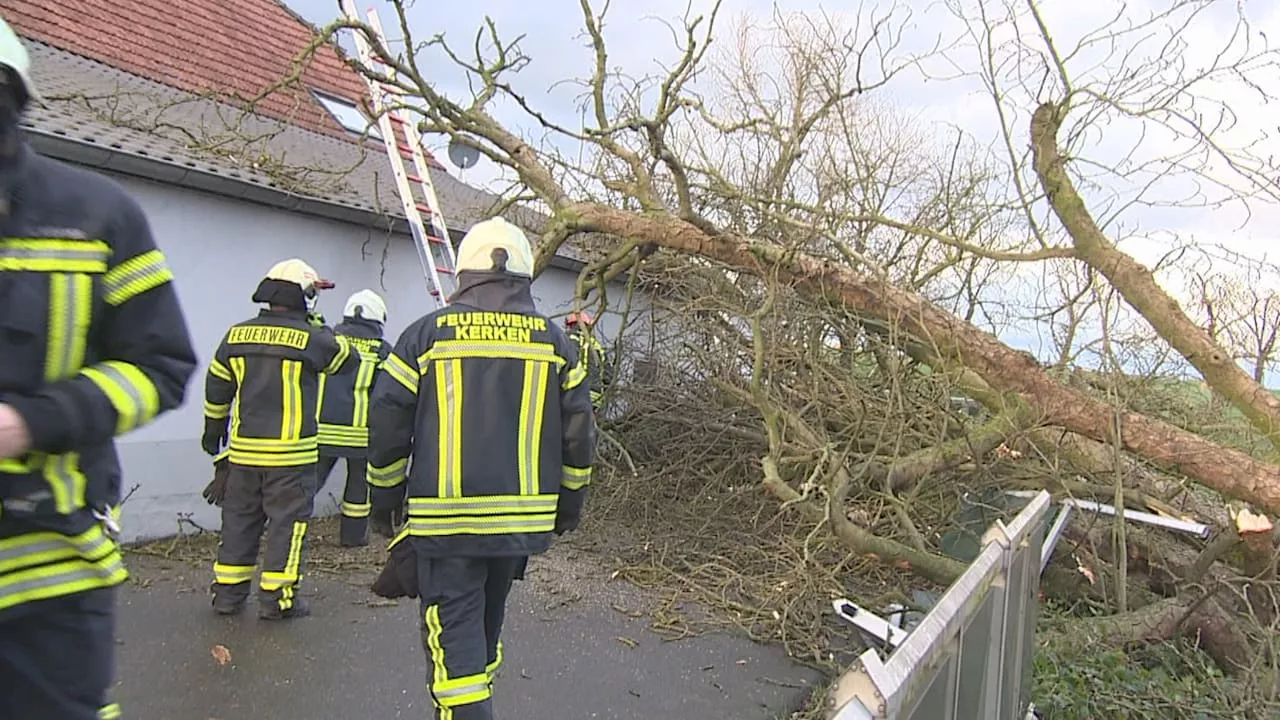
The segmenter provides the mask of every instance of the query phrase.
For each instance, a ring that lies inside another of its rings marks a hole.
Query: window
[[[371,123],[357,107],[348,101],[314,92],[314,96],[331,115],[346,129],[359,135],[363,135],[367,132],[370,137],[382,139],[376,123]]]

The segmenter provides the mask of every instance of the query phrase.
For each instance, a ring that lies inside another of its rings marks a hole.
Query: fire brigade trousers
[[[422,616],[422,638],[429,665],[427,684],[439,720],[493,720],[492,683],[502,660],[501,632],[509,593],[514,580],[523,578],[527,557],[474,558],[462,557],[432,558],[418,553],[418,579]]]
[[[278,468],[249,467],[232,463],[228,474],[227,491],[222,507],[222,527],[213,588],[217,605],[229,605],[244,602],[249,596],[264,525],[266,530],[266,544],[260,581],[260,602],[286,611],[292,608],[297,586],[303,575],[306,530],[311,516],[315,481],[315,465]]]
[[[363,544],[367,542],[368,519],[371,513],[370,492],[366,477],[367,461],[361,457],[345,457],[346,479],[340,510],[340,544],[345,545]],[[321,455],[317,467],[317,492],[323,487],[336,464],[339,457]]]
[[[115,644],[114,632],[116,588],[104,588],[33,602],[10,614],[0,626],[0,716],[9,720],[95,720],[121,717],[119,705],[107,703],[108,690],[113,681]]]

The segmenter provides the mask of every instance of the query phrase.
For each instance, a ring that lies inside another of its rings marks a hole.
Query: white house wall
[[[117,177],[141,204],[176,277],[176,285],[201,364],[188,387],[185,405],[150,425],[118,439],[126,492],[136,487],[123,508],[124,540],[131,541],[167,536],[180,532],[179,518],[188,518],[202,528],[213,529],[219,526],[219,513],[199,496],[212,475],[211,461],[201,450],[203,383],[208,361],[227,327],[258,312],[250,297],[266,270],[277,261],[301,256],[338,287],[321,295],[320,309],[331,322],[338,320],[346,296],[367,286],[381,293],[388,303],[388,339],[393,342],[404,326],[431,309],[416,252],[406,236],[394,236],[387,248],[388,233],[128,177]],[[543,313],[554,314],[568,309],[577,275],[552,267],[536,281],[534,291]],[[317,500],[317,513],[333,514],[345,470],[340,462]],[[615,333],[618,319],[606,316],[601,323],[605,341]]]

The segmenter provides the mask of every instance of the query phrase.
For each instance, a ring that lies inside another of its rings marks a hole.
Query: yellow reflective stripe
[[[148,423],[158,414],[160,401],[157,389],[148,376],[136,366],[125,362],[111,360],[80,370],[82,374],[92,381],[110,400],[118,416],[116,434],[122,434]]]
[[[281,439],[296,440],[301,437],[303,422],[303,409],[301,380],[302,362],[297,360],[283,359],[281,363],[281,376],[282,388]]]
[[[555,511],[543,514],[500,515],[468,517],[439,517],[409,516],[408,527],[411,534],[416,536],[491,535],[550,532],[555,528]]]
[[[541,495],[488,495],[459,498],[415,497],[408,498],[408,511],[411,516],[432,517],[450,517],[458,515],[487,515],[528,513],[537,514],[550,512],[555,513],[558,501],[558,494],[543,494]]]
[[[323,411],[325,391],[327,383],[328,375],[323,373],[318,374],[317,391],[316,418],[318,424]]]
[[[212,402],[205,400],[205,414],[206,418],[211,418],[217,420],[221,420],[232,413],[232,404],[229,402]]]
[[[253,467],[293,467],[316,463],[319,456],[318,450],[278,453],[242,450],[234,447],[229,450],[229,460],[235,464]]]
[[[27,533],[0,541],[0,574],[6,574],[20,569],[72,558],[99,560],[107,557],[116,546],[99,525],[95,525],[85,532],[72,536],[46,531]]]
[[[575,366],[571,368],[561,386],[562,390],[567,391],[577,387],[585,381],[588,375],[585,364],[580,361]]]
[[[551,365],[547,362],[526,360],[524,370],[522,401],[520,406],[518,448],[518,470],[521,492],[525,495],[537,495],[540,491],[540,478],[539,467],[542,429],[547,383]]]
[[[382,366],[385,372],[412,393],[417,394],[420,377],[419,371],[412,367],[397,355],[392,352]]]
[[[562,478],[561,483],[562,487],[571,490],[579,490],[589,485],[591,480],[592,468],[579,468],[568,466],[562,466]]]
[[[161,251],[157,248],[129,259],[109,270],[104,277],[104,299],[108,304],[119,305],[136,296],[172,280],[173,276]]]
[[[245,437],[234,433],[230,439],[230,447],[251,451],[274,452],[291,452],[314,449],[318,445],[316,437],[293,439],[259,438]]]
[[[46,339],[45,381],[52,382],[70,377],[80,370],[84,362],[86,337],[91,320],[93,291],[92,278],[87,275],[59,273],[49,276],[48,333]]]
[[[541,342],[517,343],[498,341],[454,340],[439,340],[434,343],[431,348],[417,359],[418,367],[424,370],[433,361],[475,358],[494,359],[510,359],[552,363],[558,367],[568,362],[557,354],[554,344]]]
[[[364,427],[368,425],[369,403],[369,394],[379,362],[376,355],[371,356],[366,353],[360,353],[360,362],[353,390],[353,410],[352,425],[358,427]]]
[[[30,238],[2,238],[0,242],[0,271],[36,272],[45,273],[77,273],[100,274],[107,272],[107,263],[111,253],[110,245],[100,240],[54,239]]]
[[[436,361],[437,409],[439,423],[438,444],[438,497],[461,497],[461,462],[462,458],[461,435],[462,411],[462,363],[459,359]]]
[[[215,376],[227,382],[234,382],[232,374],[230,370],[218,360],[215,359],[211,361],[209,368],[209,372]]]
[[[214,456],[213,461],[215,464],[225,459],[229,458],[231,450],[228,447],[218,454]]]
[[[364,518],[370,516],[372,507],[370,503],[354,503],[343,501],[340,506],[340,511],[343,516],[354,518]]]
[[[237,396],[239,392],[239,388],[242,388],[246,372],[245,360],[242,356],[228,358],[228,363],[233,374],[234,378],[233,382],[237,387]],[[241,421],[241,412],[242,404],[238,399],[234,404],[230,430],[230,436],[233,440],[237,435]]]
[[[440,618],[438,605],[431,605],[425,611],[424,620],[427,630],[427,644],[431,662],[433,666],[429,691],[434,703],[441,711],[442,718],[452,716],[451,708],[480,702],[490,697],[489,674],[485,673],[454,678],[450,678],[448,674],[444,647],[441,639],[443,628]]]
[[[369,431],[367,427],[355,427],[321,423],[318,427],[317,437],[320,444],[324,445],[359,448],[368,446]]]
[[[56,511],[60,514],[69,514],[85,506],[88,480],[79,467],[79,454],[74,452],[46,457],[43,463],[43,475],[53,496]]]
[[[101,707],[98,711],[97,716],[98,720],[118,720],[123,717],[121,706],[115,702]]]
[[[486,665],[486,673],[489,677],[491,683],[495,674],[500,667],[503,661],[503,644],[500,638],[496,644],[496,652],[494,661]]]
[[[252,565],[226,565],[219,563],[214,563],[215,582],[218,584],[229,585],[240,584],[251,581],[256,567]]]
[[[23,569],[5,572],[0,577],[0,610],[27,603],[120,584],[129,577],[116,544],[106,537],[100,526],[95,526],[90,532],[74,537],[62,536],[52,533],[34,533],[0,541],[0,566],[19,567]]]
[[[265,591],[272,591],[279,590],[298,581],[300,572],[302,549],[307,529],[307,522],[297,521],[293,525],[289,549],[284,568],[279,571],[263,571],[261,578],[261,588]],[[282,605],[281,609],[288,609],[287,605]]]
[[[366,480],[370,486],[389,488],[397,486],[404,481],[408,463],[407,459],[399,459],[383,467],[376,467],[371,463],[367,464],[366,473]]]
[[[330,363],[326,367],[323,372],[328,373],[335,373],[339,370],[349,357],[351,350],[351,346],[344,337],[336,336],[338,347],[337,351]]]

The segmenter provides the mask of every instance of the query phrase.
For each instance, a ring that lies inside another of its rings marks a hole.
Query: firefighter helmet
[[[476,224],[466,233],[457,250],[457,270],[462,271],[491,271],[500,268],[511,274],[532,278],[534,265],[532,249],[527,237],[521,229],[498,216]],[[495,257],[499,250],[505,253],[505,264],[499,264],[501,257]]]
[[[27,101],[40,101],[41,99],[32,82],[30,72],[31,68],[30,55],[20,39],[8,23],[0,17],[0,64],[9,69],[15,74],[21,83]]]
[[[375,292],[369,289],[364,289],[351,295],[347,300],[343,312],[344,317],[360,317],[380,323],[386,323],[387,312],[384,300]]]

